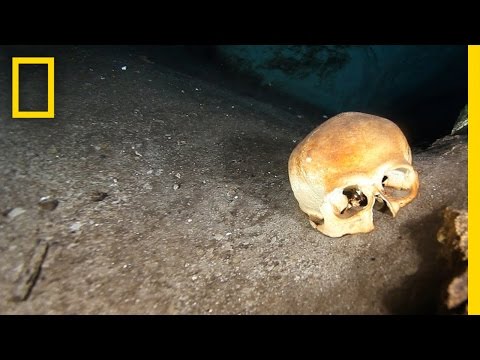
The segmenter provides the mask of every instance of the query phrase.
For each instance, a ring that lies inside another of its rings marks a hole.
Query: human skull
[[[418,175],[412,166],[411,150],[404,135],[398,126],[389,120],[377,116],[356,112],[346,112],[333,117],[320,125],[295,147],[289,159],[289,178],[292,189],[302,211],[308,215],[310,223],[314,228],[331,237],[339,237],[346,234],[365,233],[374,230],[373,209],[388,207],[394,218],[400,208],[412,201],[417,195],[419,184]]]

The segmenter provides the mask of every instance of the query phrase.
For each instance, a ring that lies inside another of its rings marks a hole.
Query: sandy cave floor
[[[375,212],[375,230],[371,233],[332,239],[312,229],[295,201],[288,182],[287,163],[292,148],[315,126],[313,122],[300,122],[296,115],[157,64],[136,48],[69,47],[54,50],[56,65],[56,120],[11,120],[9,96],[0,97],[0,297],[0,314],[371,314],[428,313],[436,310],[443,273],[435,235],[441,223],[441,210],[447,206],[467,208],[467,139],[459,136],[445,138],[428,151],[414,151],[414,165],[421,179],[419,198],[401,210],[395,219],[387,213]],[[10,56],[0,54],[0,90],[10,90]],[[39,199],[48,196],[59,201],[54,210],[38,205]],[[38,279],[28,278],[36,267],[42,266]]]

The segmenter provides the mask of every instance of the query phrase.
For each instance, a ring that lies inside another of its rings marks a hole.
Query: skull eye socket
[[[382,179],[382,184],[384,191],[385,196],[391,199],[402,199],[409,196],[411,192],[411,188],[410,180],[411,174],[409,170],[404,168],[398,168],[389,171]]]
[[[345,188],[342,193],[347,197],[348,203],[346,207],[340,212],[339,217],[344,218],[348,218],[354,215],[365,208],[368,204],[368,199],[358,187],[359,186],[350,186]]]

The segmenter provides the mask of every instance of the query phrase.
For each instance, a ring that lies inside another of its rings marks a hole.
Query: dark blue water
[[[182,71],[231,89],[242,95],[250,96],[266,101],[290,111],[304,115],[298,121],[323,122],[323,115],[331,116],[344,111],[362,111],[386,117],[398,123],[414,146],[426,146],[438,138],[449,134],[458,115],[467,102],[468,94],[468,79],[467,46],[462,45],[446,46],[396,45],[368,46],[323,45],[317,46],[236,46],[178,46],[145,48],[156,60]]]

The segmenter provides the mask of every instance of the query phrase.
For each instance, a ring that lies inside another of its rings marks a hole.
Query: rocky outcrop
[[[468,213],[464,210],[459,210],[448,207],[444,210],[443,217],[443,223],[437,234],[437,239],[442,245],[440,253],[446,262],[450,276],[445,284],[443,289],[440,310],[441,313],[461,314],[467,314],[468,298]]]
[[[451,133],[452,135],[461,134],[467,134],[468,132],[468,103],[462,110],[459,115],[456,122],[455,123]]]

